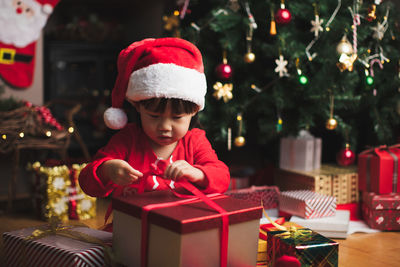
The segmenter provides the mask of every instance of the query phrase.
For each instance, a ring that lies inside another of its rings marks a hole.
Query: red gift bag
[[[379,194],[384,194],[400,192],[400,184],[398,180],[400,165],[400,144],[390,147],[382,146],[363,151],[359,154],[358,159],[359,189],[361,191],[373,192]]]

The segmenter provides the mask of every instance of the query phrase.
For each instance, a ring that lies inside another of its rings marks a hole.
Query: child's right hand
[[[103,179],[107,180],[111,180],[113,182],[118,185],[124,186],[132,183],[138,180],[138,179],[144,175],[139,171],[130,166],[126,161],[118,159],[114,159],[103,162],[99,167],[97,171],[98,176]]]

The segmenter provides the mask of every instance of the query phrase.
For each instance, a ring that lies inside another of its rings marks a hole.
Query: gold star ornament
[[[221,82],[216,82],[213,87],[215,91],[214,91],[213,95],[216,99],[220,100],[222,98],[225,103],[226,103],[233,98],[232,89],[233,91],[233,84],[231,83],[222,84]]]

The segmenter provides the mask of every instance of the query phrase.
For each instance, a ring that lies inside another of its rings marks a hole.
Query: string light
[[[73,127],[69,127],[68,130],[68,132],[72,134],[74,132],[74,128]]]

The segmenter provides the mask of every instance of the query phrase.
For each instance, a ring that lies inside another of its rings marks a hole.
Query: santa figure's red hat
[[[50,14],[52,13],[54,8],[60,0],[34,0],[37,2],[42,5],[42,12],[49,15]]]
[[[112,129],[121,129],[127,124],[127,117],[122,108],[125,99],[133,101],[139,101],[154,98],[175,98],[190,101],[198,105],[200,110],[204,109],[205,96],[207,87],[201,53],[196,46],[185,40],[178,38],[162,38],[158,39],[146,39],[132,44],[120,52],[117,63],[118,71],[118,75],[112,93],[112,107],[107,109],[104,114],[104,119],[107,126]]]

